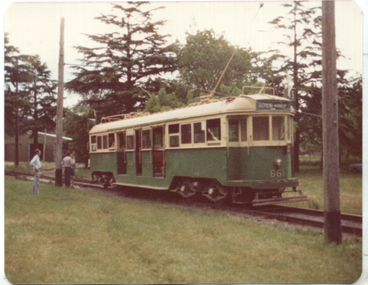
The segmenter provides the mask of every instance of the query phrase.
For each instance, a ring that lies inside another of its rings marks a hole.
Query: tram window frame
[[[239,123],[240,131],[240,136],[241,142],[247,142],[248,140],[248,117],[243,117],[245,118],[240,118],[240,125]]]
[[[188,123],[190,124],[183,124],[180,126],[181,144],[191,144],[192,142],[192,124]]]
[[[156,127],[152,128],[153,138],[153,148],[158,149],[163,148],[164,146],[164,129],[161,125],[160,127]]]
[[[205,143],[206,140],[205,135],[205,129],[206,131],[205,125],[205,121],[203,121],[199,122],[193,123],[193,127],[194,143],[197,144],[201,143]],[[199,129],[198,127],[199,125]]]
[[[150,149],[152,148],[151,131],[150,129],[146,130],[142,130],[141,141],[142,150],[143,149]]]
[[[179,139],[180,131],[180,126],[177,122],[176,124],[172,124],[168,125],[169,142],[169,146],[172,147],[179,147],[180,145],[180,137]]]
[[[125,148],[126,150],[126,133],[127,132],[123,131],[118,133],[119,143],[119,148],[124,150]]]
[[[93,135],[95,136],[91,136],[90,141],[90,143],[91,151],[94,152],[97,150],[97,136]]]
[[[229,118],[228,123],[228,132],[229,142],[239,142],[239,119],[235,118]]]
[[[293,135],[292,137],[293,131],[293,120],[292,116],[286,116],[287,118],[287,139],[288,141],[292,141]]]
[[[99,150],[103,149],[102,146],[102,136],[97,136],[97,150]]]
[[[285,116],[283,115],[276,115],[271,117],[272,125],[272,141],[284,141],[285,139],[286,132],[285,123]],[[280,128],[281,126],[281,130]]]
[[[129,150],[133,150],[135,149],[134,136],[135,135],[128,135],[127,137],[126,135],[127,147],[126,149]]]
[[[206,120],[206,126],[207,142],[212,141],[221,141],[221,119],[219,118],[214,118],[216,119],[212,119]]]
[[[178,147],[180,146],[179,141],[179,136],[177,135],[173,135],[175,136],[171,136],[170,135],[169,140],[170,147]]]
[[[116,141],[115,137],[115,133],[109,133],[108,136],[108,148],[111,149],[115,149],[115,141]]]
[[[254,116],[252,119],[253,139],[253,141],[270,141],[270,116]],[[259,125],[258,128],[256,127],[255,126],[256,122]]]
[[[177,124],[172,124],[168,125],[168,133],[170,134],[174,134],[179,133],[179,129],[180,129],[178,122]]]
[[[103,149],[108,149],[108,135],[103,135],[103,141],[102,139],[103,146],[102,144]]]

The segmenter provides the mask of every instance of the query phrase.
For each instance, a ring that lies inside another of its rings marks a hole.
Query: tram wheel
[[[197,192],[195,188],[192,184],[193,184],[191,180],[189,179],[185,179],[178,185],[177,192],[185,198],[189,198],[195,195]]]
[[[227,196],[228,198],[229,193],[228,189],[225,188],[220,184],[216,182],[212,182],[206,186],[202,194],[207,198],[214,202],[219,202],[217,201],[224,200]]]

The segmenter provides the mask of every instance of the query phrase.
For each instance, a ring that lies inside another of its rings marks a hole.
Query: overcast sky
[[[10,44],[19,48],[21,54],[38,54],[52,72],[52,79],[58,80],[58,62],[61,18],[64,17],[65,21],[65,81],[72,79],[71,70],[68,64],[79,64],[77,59],[81,56],[76,51],[75,46],[87,46],[92,47],[96,44],[88,40],[84,34],[104,34],[112,28],[94,18],[102,14],[110,14],[112,5],[106,2],[18,2],[10,4],[7,1],[7,9],[3,11],[4,23],[4,32],[9,33]],[[275,31],[268,22],[279,16],[283,15],[287,10],[280,5],[286,2],[274,1],[253,1],[199,2],[155,1],[148,5],[144,5],[143,9],[162,6],[166,8],[153,12],[154,19],[159,20],[164,19],[168,21],[161,30],[161,34],[170,34],[169,42],[177,40],[185,44],[186,32],[194,32],[198,30],[213,29],[217,35],[222,34],[232,44],[241,47],[250,47],[255,51],[266,51],[270,49],[279,48],[275,43],[282,40],[282,33]],[[338,68],[351,70],[351,76],[362,72],[362,9],[353,1],[336,1],[336,44],[346,58],[338,61]],[[64,93],[67,98],[64,105],[71,106],[79,100],[79,96]],[[311,5],[316,6],[319,2],[313,1],[303,6]],[[264,4],[260,9],[260,3]]]

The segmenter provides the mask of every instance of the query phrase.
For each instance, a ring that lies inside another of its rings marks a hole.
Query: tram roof
[[[203,117],[220,114],[246,112],[253,112],[257,111],[257,101],[264,102],[281,102],[279,103],[291,102],[287,98],[265,94],[247,95],[242,94],[237,97],[228,97],[217,100],[213,100],[203,101],[180,108],[172,109],[167,111],[150,114],[145,114],[141,115],[138,113],[129,118],[129,114],[124,118],[109,122],[101,123],[94,126],[90,129],[90,134],[112,131],[124,128],[129,128],[137,126],[153,125],[168,122],[193,118]]]

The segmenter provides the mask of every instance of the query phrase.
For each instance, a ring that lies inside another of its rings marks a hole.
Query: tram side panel
[[[226,183],[226,148],[201,148],[199,149],[184,149],[170,150],[166,151],[166,174],[168,179],[177,177],[206,178],[218,180],[222,185]]]
[[[266,181],[275,182],[281,180],[287,180],[292,179],[291,160],[291,154],[286,152],[286,146],[280,147],[239,147],[229,148],[229,153],[227,159],[227,173],[228,181],[243,181],[245,186],[250,186],[251,181]],[[276,160],[281,160],[281,166],[277,166]]]

